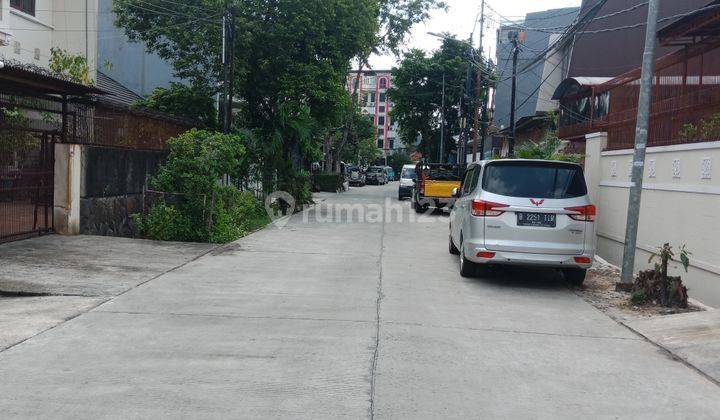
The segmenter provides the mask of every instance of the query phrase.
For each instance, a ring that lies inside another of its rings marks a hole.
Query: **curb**
[[[647,342],[653,345],[664,352],[674,360],[679,362],[696,372],[720,388],[720,378],[716,378],[707,373],[700,368],[672,350],[655,341],[629,325],[623,321],[618,319],[614,319],[615,321],[643,339]]]

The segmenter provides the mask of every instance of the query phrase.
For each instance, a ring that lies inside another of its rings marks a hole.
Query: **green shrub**
[[[644,305],[646,302],[647,298],[644,292],[640,291],[637,291],[632,293],[631,298],[631,302],[636,305]]]
[[[225,243],[239,238],[269,222],[263,206],[251,193],[238,191],[234,186],[223,185],[219,182],[226,174],[236,179],[241,176],[245,161],[244,137],[239,134],[225,134],[196,130],[192,130],[169,141],[170,154],[167,162],[150,181],[150,186],[175,198],[172,203],[162,201],[154,205],[147,214],[134,216],[140,233],[145,237],[158,240]]]
[[[145,237],[157,240],[168,241],[193,241],[196,237],[191,219],[182,213],[174,207],[168,206],[163,203],[159,203],[151,208],[146,216],[135,215],[134,218],[141,234]]]
[[[314,175],[313,183],[315,191],[330,192],[335,192],[340,191],[343,187],[344,177],[342,174],[324,173],[318,173]]]
[[[518,146],[515,153],[518,158],[527,159],[532,159],[553,160],[571,162],[576,163],[582,160],[582,156],[578,154],[567,154],[562,151],[562,142],[556,137],[549,135],[547,138],[540,142],[529,141]]]

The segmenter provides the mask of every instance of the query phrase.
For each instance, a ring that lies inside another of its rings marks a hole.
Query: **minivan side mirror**
[[[460,198],[461,194],[461,192],[459,188],[454,188],[452,191],[452,197],[456,198]]]

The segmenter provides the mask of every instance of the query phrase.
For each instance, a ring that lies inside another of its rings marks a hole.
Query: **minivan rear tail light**
[[[473,200],[472,204],[472,208],[471,212],[473,216],[480,217],[495,217],[499,216],[505,212],[505,211],[497,209],[510,207],[509,205],[485,201],[483,200]]]
[[[573,213],[567,215],[574,220],[590,222],[594,222],[596,218],[596,207],[593,205],[586,205],[588,206],[570,207],[565,209],[565,210]]]
[[[496,253],[494,252],[485,251],[481,251],[476,254],[477,257],[487,259],[491,259],[495,257]]]
[[[588,264],[592,263],[592,259],[589,257],[574,257],[574,261],[579,264]]]

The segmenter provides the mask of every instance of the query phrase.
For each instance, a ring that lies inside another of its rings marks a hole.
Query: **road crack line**
[[[384,217],[381,224],[380,249],[378,263],[378,279],[377,288],[376,311],[375,341],[371,367],[370,376],[370,400],[369,415],[370,419],[374,419],[375,413],[375,397],[377,365],[380,347],[381,321],[381,305],[383,298],[383,259],[385,247],[384,245],[385,235],[385,227],[386,221]]]

